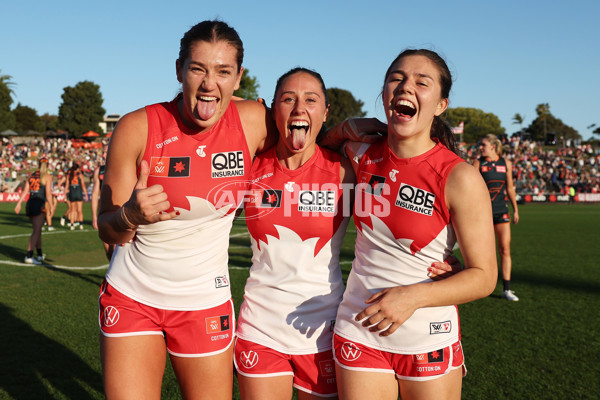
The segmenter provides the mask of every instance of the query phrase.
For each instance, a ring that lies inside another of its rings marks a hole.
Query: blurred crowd
[[[503,140],[503,157],[510,160],[513,164],[513,178],[518,194],[544,194],[557,193],[568,194],[569,187],[574,187],[576,193],[600,193],[600,176],[599,172],[600,154],[600,148],[585,144],[570,147],[550,146],[543,146],[536,142],[527,140],[522,140],[517,136]],[[479,157],[477,145],[473,145],[464,149],[467,159],[471,163]]]
[[[68,170],[74,163],[78,163],[85,177],[86,185],[91,185],[93,173],[98,163],[103,162],[102,155],[102,146],[97,144],[94,148],[82,145],[69,139],[55,138],[30,138],[26,141],[21,138],[16,140],[11,137],[2,138],[0,172],[2,192],[20,192],[29,173],[39,168],[38,159],[43,156],[49,159],[48,169],[53,176],[53,181],[55,185],[65,176]]]
[[[563,148],[558,146],[542,146],[536,142],[513,137],[504,141],[503,156],[513,162],[513,175],[517,193],[526,194],[566,193],[569,187],[574,187],[577,193],[600,193],[599,165],[600,161],[600,148],[587,144]],[[86,184],[90,184],[93,172],[98,163],[102,162],[102,147],[90,148],[75,146],[73,140],[58,138],[33,138],[28,141],[16,143],[12,137],[2,138],[0,173],[2,181],[2,192],[18,192],[30,172],[38,168],[38,158],[43,155],[49,159],[49,168],[57,182],[75,162],[79,164],[86,179]],[[462,147],[467,159],[471,164],[478,156],[477,144]]]

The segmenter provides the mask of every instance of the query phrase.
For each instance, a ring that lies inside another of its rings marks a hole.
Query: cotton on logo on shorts
[[[347,361],[354,361],[359,358],[362,353],[360,349],[354,343],[348,342],[346,342],[342,345],[341,350],[341,354],[343,359]]]
[[[320,372],[322,376],[334,376],[335,374],[335,365],[333,360],[328,360],[324,361],[319,361],[319,366]]]
[[[258,354],[254,351],[252,350],[248,350],[250,351],[243,351],[240,355],[239,360],[242,365],[249,369],[254,367],[258,362],[259,358]]]
[[[115,325],[118,322],[119,318],[119,312],[116,308],[112,306],[109,306],[104,309],[102,321],[103,321],[103,326],[108,327]]]

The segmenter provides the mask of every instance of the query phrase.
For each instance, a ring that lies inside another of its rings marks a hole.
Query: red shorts
[[[99,322],[101,333],[107,337],[118,337],[148,335],[161,335],[165,337],[168,352],[173,355],[183,357],[200,357],[218,354],[226,350],[233,343],[235,319],[233,311],[233,304],[231,299],[219,306],[205,310],[189,311],[163,310],[142,304],[120,293],[104,280],[100,290],[99,305]]]
[[[332,351],[330,350],[314,354],[298,355],[285,354],[264,346],[238,338],[236,340],[234,362],[237,373],[247,377],[264,377],[288,375],[293,375],[293,384],[296,389],[319,396],[330,397],[337,395],[335,368]]]
[[[334,338],[335,362],[343,368],[351,370],[393,373],[400,379],[419,381],[431,380],[442,376],[457,368],[463,367],[463,377],[466,372],[464,365],[464,357],[461,342],[457,342],[452,345],[442,349],[422,354],[400,354],[377,350],[341,337],[336,334]]]

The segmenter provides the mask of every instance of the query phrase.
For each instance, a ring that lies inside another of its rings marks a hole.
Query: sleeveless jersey
[[[339,253],[349,218],[343,215],[343,191],[340,182],[340,156],[330,150],[318,148],[309,161],[296,170],[289,170],[280,164],[274,148],[256,158],[253,167],[249,198],[244,209],[253,249],[252,265],[238,319],[238,334],[241,338],[269,347],[286,354],[311,354],[331,349],[333,328],[339,303],[344,290],[339,261]]]
[[[83,198],[83,190],[82,185],[83,183],[80,178],[81,175],[79,173],[75,173],[69,182],[69,190],[70,198],[74,201],[81,201]]]
[[[414,158],[400,159],[390,149],[386,141],[371,146],[362,157],[358,168],[354,212],[357,235],[355,247],[355,257],[342,303],[339,308],[335,332],[340,336],[383,351],[405,354],[415,354],[428,352],[452,345],[461,338],[457,306],[431,307],[419,309],[391,335],[381,338],[378,332],[373,333],[354,320],[355,315],[368,306],[364,301],[382,289],[431,281],[427,274],[427,268],[435,261],[443,261],[451,252],[456,241],[445,199],[445,187],[447,178],[454,165],[464,161],[439,143],[432,150]]]
[[[488,188],[492,204],[492,210],[493,214],[501,214],[508,213],[506,185],[507,171],[506,161],[503,157],[499,156],[497,160],[493,161],[485,157],[479,157],[479,170]]]
[[[232,101],[221,119],[208,132],[197,134],[185,127],[180,119],[176,99],[171,102],[147,106],[148,137],[143,158],[151,166],[147,185],[161,184],[167,195],[172,209],[180,213],[175,219],[139,226],[133,243],[116,247],[107,276],[108,282],[119,291],[137,301],[158,308],[176,310],[199,310],[213,307],[231,299],[228,266],[228,254],[229,236],[236,209],[242,202],[247,189],[251,158],[237,109]]]
[[[45,184],[41,183],[41,178],[40,171],[38,170],[28,176],[28,180],[30,191],[29,199],[27,200],[39,199],[45,202],[46,200]]]

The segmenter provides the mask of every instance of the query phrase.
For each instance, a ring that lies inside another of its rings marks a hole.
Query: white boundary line
[[[0,264],[24,267],[30,268],[37,267],[51,268],[69,270],[93,270],[108,269],[109,264],[93,267],[66,266],[46,264],[36,265],[8,260],[0,260]],[[70,233],[77,232],[90,232],[89,228],[84,230],[66,230],[47,232],[42,232],[43,235],[49,235]],[[26,237],[30,236],[30,233],[24,234],[0,236],[0,239],[8,239],[20,237]],[[239,233],[230,235],[230,238],[249,236],[249,232]],[[250,266],[244,267],[229,266],[229,269],[238,270],[249,270]],[[229,249],[247,249],[251,246],[230,246]],[[341,261],[340,265],[352,264],[352,261]]]
[[[31,268],[34,267],[40,267],[53,269],[78,270],[94,270],[107,269],[110,264],[107,264],[95,267],[89,267],[67,266],[47,264],[36,265],[32,264],[27,264],[22,262],[18,262],[9,260],[0,260],[0,264],[16,266],[27,267]]]

